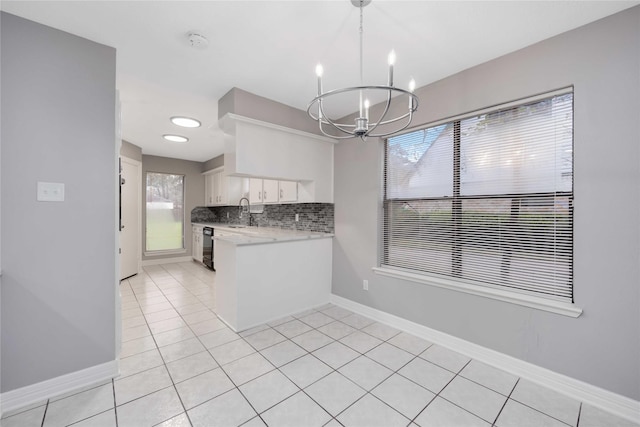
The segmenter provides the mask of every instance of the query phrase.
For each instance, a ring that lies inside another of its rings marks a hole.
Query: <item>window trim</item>
[[[144,242],[144,256],[147,257],[162,256],[183,254],[187,253],[186,230],[187,225],[186,222],[186,173],[161,172],[153,170],[144,171],[145,181],[145,191],[144,195],[145,199],[145,203],[143,207],[145,220],[144,235],[143,234]],[[148,250],[147,247],[147,206],[146,202],[147,194],[147,185],[148,175],[150,173],[170,175],[178,175],[182,176],[182,201],[183,205],[182,224],[182,247],[170,249]]]
[[[514,291],[507,291],[487,286],[481,283],[473,284],[473,281],[464,282],[443,277],[438,277],[425,273],[419,274],[385,266],[371,268],[374,273],[382,276],[405,280],[413,282],[456,291],[528,307],[574,318],[581,316],[583,310],[573,303],[569,303],[546,298],[539,297]]]
[[[379,264],[371,269],[375,274],[383,276],[441,288],[501,301],[557,314],[573,318],[579,317],[583,311],[574,301],[563,301],[545,297],[541,297],[513,289],[505,289],[468,279],[459,279],[426,272],[420,272]],[[570,93],[574,94],[574,86],[570,86],[499,104],[430,122],[406,131],[405,133],[415,132],[417,130],[463,120],[473,116],[494,111],[497,107],[501,109],[518,106],[524,103],[531,103],[556,96]],[[380,234],[378,259],[382,259],[381,254],[387,250],[385,242],[386,238],[383,225],[386,213],[384,206],[386,194],[385,177],[387,172],[386,149],[386,142],[380,145],[382,152],[381,184],[380,204],[381,214],[379,225]],[[575,288],[575,277],[571,287]]]
[[[184,254],[188,252],[186,248],[185,248],[180,249],[161,250],[151,251],[145,251],[144,254],[145,257],[163,256],[172,255]]]

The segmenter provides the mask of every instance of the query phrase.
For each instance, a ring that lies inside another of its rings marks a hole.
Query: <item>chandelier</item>
[[[369,4],[372,0],[351,0],[352,4],[360,9],[360,25],[359,30],[360,44],[359,48],[360,72],[360,85],[323,92],[322,83],[323,66],[318,64],[316,68],[318,95],[310,102],[307,108],[307,112],[312,119],[318,122],[320,131],[326,136],[336,139],[344,139],[359,137],[364,141],[367,137],[385,137],[406,129],[411,123],[413,114],[418,108],[418,98],[413,92],[415,88],[415,81],[411,78],[408,91],[394,86],[393,77],[395,58],[395,51],[391,51],[388,58],[388,85],[363,85],[363,8]],[[355,119],[353,124],[340,122],[325,110],[326,104],[345,94],[352,94],[357,95],[358,103],[358,115]],[[370,120],[369,114],[370,102],[368,94],[379,100],[387,99],[383,102],[382,114],[375,116],[375,121]],[[391,100],[394,95],[400,99],[400,104],[408,105],[407,109],[394,116],[388,117],[391,105]],[[373,133],[380,126],[380,133]]]

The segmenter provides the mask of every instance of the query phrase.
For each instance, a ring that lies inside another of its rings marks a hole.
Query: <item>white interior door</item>
[[[121,219],[120,242],[121,253],[120,260],[120,280],[134,275],[138,273],[141,257],[141,250],[140,246],[141,234],[140,229],[141,225],[141,163],[137,161],[124,157],[121,158],[122,170],[121,175],[122,179],[121,188]]]

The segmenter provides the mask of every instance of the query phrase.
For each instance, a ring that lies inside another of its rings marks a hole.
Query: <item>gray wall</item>
[[[202,171],[204,172],[224,166],[224,155],[220,155],[218,156],[213,158],[203,163],[202,164]]]
[[[414,123],[418,125],[488,106],[575,84],[575,245],[575,303],[585,311],[576,319],[457,292],[375,275],[370,269],[377,264],[381,188],[382,147],[380,142],[338,144],[335,150],[335,229],[333,272],[333,292],[338,295],[632,398],[640,399],[640,168],[640,10],[639,6],[473,68],[419,89],[421,107]],[[362,279],[369,279],[369,292],[362,291]]]
[[[222,118],[226,113],[231,113],[282,126],[311,133],[320,134],[317,123],[310,119],[306,112],[272,100],[251,93],[238,88],[232,88],[229,92],[219,99],[218,104],[218,118]]]
[[[142,148],[133,144],[123,140],[120,150],[120,155],[127,157],[131,159],[136,160],[142,162]]]
[[[143,196],[142,223],[142,233],[143,251],[142,260],[169,258],[185,256],[191,255],[192,243],[192,234],[190,220],[190,213],[195,206],[204,206],[204,178],[202,174],[203,163],[199,162],[147,155],[142,155],[142,180]],[[185,175],[185,179],[184,183],[185,189],[185,240],[186,253],[182,254],[178,254],[155,256],[144,256],[144,249],[146,238],[146,172],[156,172],[176,174],[181,174]]]
[[[115,76],[116,54],[114,49],[2,12],[1,23],[1,151],[2,212],[1,217],[2,252],[1,323],[1,391],[6,392],[66,374],[115,360],[115,294],[117,285],[115,232],[117,227],[116,206]],[[36,202],[36,185],[38,181],[65,183],[65,202]]]

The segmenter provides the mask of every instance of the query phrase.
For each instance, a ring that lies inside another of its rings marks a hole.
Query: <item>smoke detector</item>
[[[205,49],[208,45],[209,42],[205,36],[196,31],[192,31],[188,33],[188,40],[191,47],[198,49]]]

